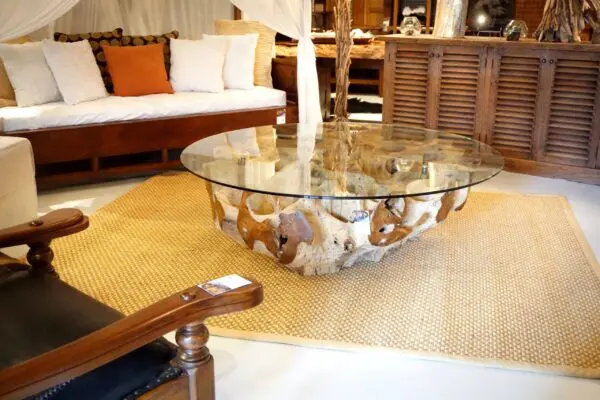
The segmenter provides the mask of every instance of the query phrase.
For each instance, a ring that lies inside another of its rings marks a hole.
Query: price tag
[[[236,274],[226,276],[201,284],[197,286],[202,289],[211,295],[216,296],[241,287],[251,284],[252,282]]]

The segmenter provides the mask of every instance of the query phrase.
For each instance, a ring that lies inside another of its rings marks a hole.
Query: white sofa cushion
[[[17,107],[10,107],[0,108],[0,129],[9,134],[15,131],[78,125],[95,124],[132,120],[157,118],[196,114],[212,113],[273,107],[284,107],[286,103],[286,97],[285,92],[275,89],[257,86],[249,90],[226,90],[220,93],[182,92],[171,94],[159,94],[136,97],[124,97],[112,96],[74,105],[68,105],[63,102],[59,102],[23,108]]]
[[[46,61],[43,50],[43,46],[41,42],[33,42],[22,44],[0,44],[0,56],[2,59],[9,79],[14,89],[17,103],[20,107],[25,107],[53,102],[61,100],[61,96],[54,77]]]
[[[87,40],[71,43],[67,43],[55,42],[51,40],[43,40],[43,49],[46,60],[53,74],[63,99],[65,103],[72,105],[108,96],[107,92],[89,42]]]
[[[205,92],[212,92],[216,93],[224,91],[223,69],[224,65],[226,48],[226,42],[199,40],[171,39],[170,44],[171,57],[170,76],[170,82],[172,87],[175,92],[184,92],[188,91]]]
[[[18,137],[0,136],[0,228],[4,228],[27,222],[37,216],[37,199],[33,155],[30,142],[26,139]]]
[[[259,34],[233,35],[221,36],[204,34],[203,40],[216,43],[225,43],[226,47],[225,63],[223,69],[223,77],[225,88],[232,89],[252,89],[254,86],[254,76],[255,54]]]

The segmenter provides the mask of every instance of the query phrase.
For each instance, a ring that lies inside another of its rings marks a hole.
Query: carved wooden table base
[[[451,211],[460,211],[468,198],[469,188],[437,194],[382,200],[349,200],[303,199],[252,193],[215,184],[206,183],[211,201],[214,219],[218,228],[238,242],[255,251],[271,256],[287,268],[303,275],[318,275],[338,272],[342,268],[350,267],[362,261],[378,261],[389,251],[400,246],[443,221]]]

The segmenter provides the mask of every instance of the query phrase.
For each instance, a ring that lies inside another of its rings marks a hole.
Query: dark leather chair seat
[[[30,274],[26,267],[13,260],[13,262],[0,254],[0,340],[0,369],[15,365],[76,340],[121,319],[123,315],[63,282],[56,276],[48,274],[36,275]],[[121,399],[133,393],[140,394],[167,380],[178,376],[180,370],[171,366],[170,362],[175,354],[175,347],[162,338],[69,382],[58,386],[40,395],[43,399],[71,399],[104,400]]]

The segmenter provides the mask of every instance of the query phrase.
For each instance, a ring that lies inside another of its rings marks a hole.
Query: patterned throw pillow
[[[141,46],[151,44],[164,43],[164,51],[165,67],[167,72],[167,76],[169,76],[170,70],[170,39],[179,39],[179,32],[175,30],[174,31],[158,35],[135,35],[137,36],[130,35],[126,35],[122,36],[121,41],[122,46]]]
[[[113,30],[105,32],[96,32],[73,34],[69,34],[58,32],[54,32],[54,40],[60,42],[75,42],[84,40],[88,40],[90,44],[106,88],[109,93],[113,93],[113,84],[108,70],[104,52],[102,49],[101,45],[110,46],[121,46],[121,41],[123,29],[121,28],[117,28]]]

